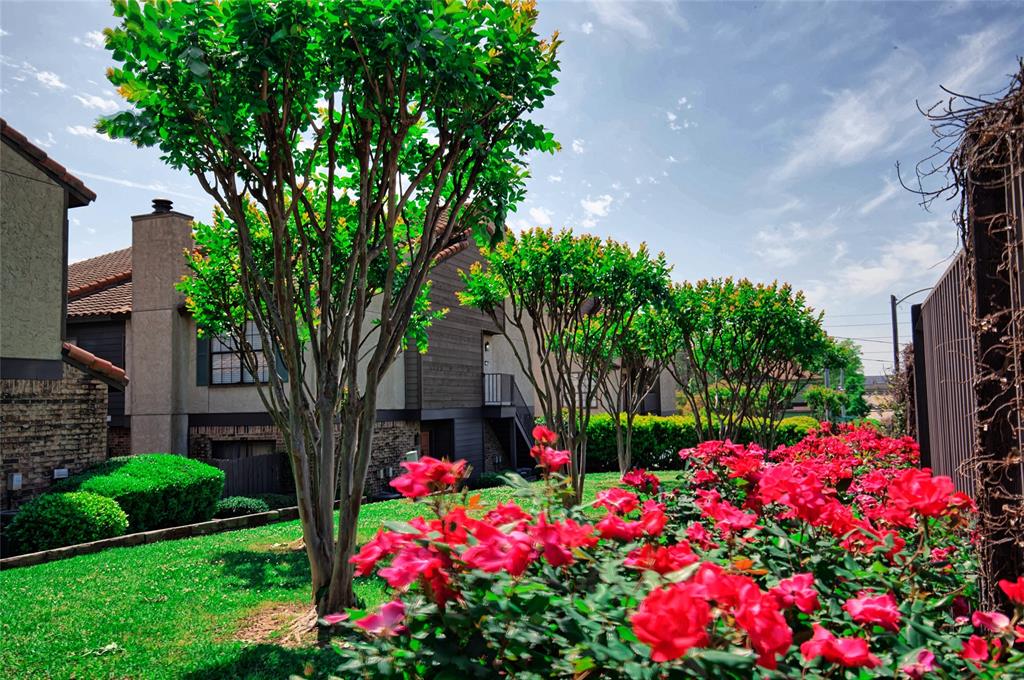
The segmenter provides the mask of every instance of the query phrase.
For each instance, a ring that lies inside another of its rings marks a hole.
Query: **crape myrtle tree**
[[[652,256],[643,244],[634,252],[627,245],[589,235],[577,235],[570,231],[533,228],[516,235],[510,233],[486,254],[485,266],[477,262],[463,277],[465,288],[459,295],[461,302],[485,311],[509,339],[521,368],[531,381],[545,423],[559,435],[559,443],[570,452],[569,474],[577,500],[581,499],[586,465],[587,427],[600,390],[614,364],[615,348],[643,309],[665,298],[669,284],[669,268],[662,255]]]
[[[807,305],[804,295],[787,284],[756,284],[746,279],[719,278],[681,284],[674,288],[672,304],[682,339],[680,348],[669,367],[693,413],[698,434],[702,440],[736,438],[742,425],[752,426],[763,446],[773,446],[778,426],[786,408],[823,364],[830,342],[820,323],[822,316]]]
[[[625,473],[631,468],[632,438],[634,421],[648,395],[677,352],[682,339],[666,295],[665,299],[645,306],[635,316],[611,351],[613,356],[612,367],[606,379],[601,383],[600,398],[601,404],[608,413],[612,414],[616,437],[617,458],[620,472]]]
[[[101,132],[159,149],[166,164],[189,171],[217,204],[212,225],[198,225],[191,278],[182,284],[199,328],[232,339],[252,372],[258,361],[284,367],[258,386],[264,405],[283,435],[293,472],[316,609],[321,615],[353,604],[351,555],[371,452],[379,383],[411,336],[422,345],[432,314],[425,292],[432,265],[473,233],[499,238],[506,211],[522,198],[526,153],[557,148],[550,134],[528,117],[552,94],[557,72],[557,36],[543,41],[534,32],[537,14],[532,2],[502,1],[472,3],[395,0],[325,3],[296,0],[200,0],[193,2],[114,0],[119,25],[106,31],[106,43],[118,65],[107,76],[132,107],[100,121]],[[254,325],[262,344],[255,350],[242,331]],[[335,530],[333,506],[340,499],[340,526]]]

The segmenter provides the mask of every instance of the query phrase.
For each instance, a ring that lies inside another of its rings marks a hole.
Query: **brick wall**
[[[388,483],[404,471],[400,466],[407,452],[417,447],[419,438],[420,426],[418,421],[383,421],[375,424],[372,456],[366,482],[366,495],[371,498],[381,493],[394,493]]]
[[[131,454],[131,432],[130,428],[124,427],[112,427],[107,428],[107,453],[108,457],[126,456]]]
[[[65,363],[63,379],[51,381],[25,380],[0,380],[0,470],[3,478],[0,482],[0,508],[15,507],[49,487],[53,480],[53,469],[66,467],[71,475],[106,459],[107,433],[107,386]],[[7,474],[18,471],[23,475],[22,490],[9,493],[6,488]]]
[[[217,441],[274,441],[276,451],[285,451],[284,441],[277,428],[271,425],[235,426],[190,426],[188,434],[189,444],[189,456],[197,458],[209,458],[212,454],[212,442]]]
[[[506,454],[505,449],[490,422],[484,421],[484,469],[480,472],[493,472],[505,469],[509,466],[506,462]]]

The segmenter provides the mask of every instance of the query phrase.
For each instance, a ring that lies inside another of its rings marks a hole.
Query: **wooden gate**
[[[292,491],[290,469],[283,453],[276,453],[227,459],[208,459],[204,461],[222,470],[225,474],[225,496],[250,495],[265,493],[286,493]]]

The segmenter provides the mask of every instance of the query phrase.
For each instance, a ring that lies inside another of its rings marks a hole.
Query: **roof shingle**
[[[62,184],[70,191],[72,199],[71,207],[78,207],[88,204],[96,199],[96,194],[79,179],[73,175],[62,165],[52,158],[48,156],[46,152],[28,140],[26,136],[9,125],[4,118],[0,118],[0,136],[32,161],[36,166]]]

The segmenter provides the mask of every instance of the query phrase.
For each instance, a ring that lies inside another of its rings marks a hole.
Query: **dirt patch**
[[[240,624],[233,637],[237,640],[253,644],[271,643],[291,648],[307,647],[317,643],[317,633],[315,625],[316,620],[309,603],[269,603],[259,608],[241,620]]]

